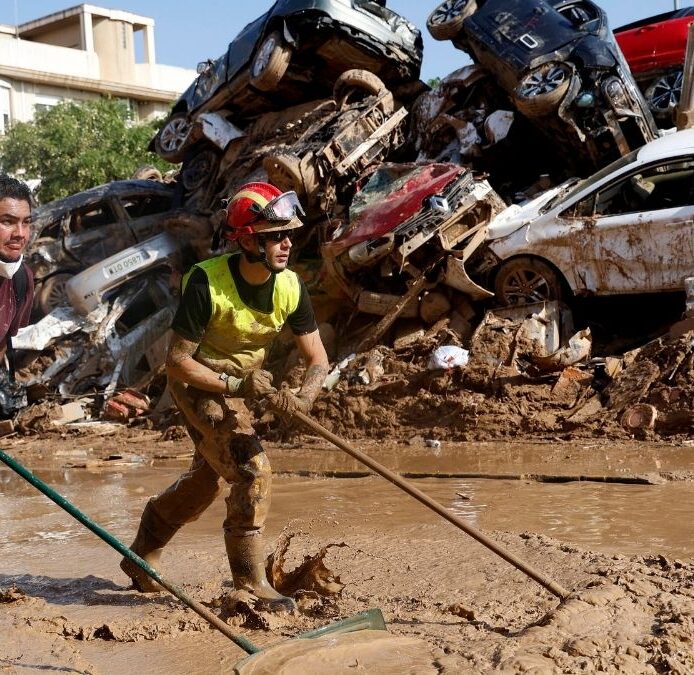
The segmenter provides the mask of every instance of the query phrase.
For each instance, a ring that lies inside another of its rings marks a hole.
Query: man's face
[[[244,237],[243,245],[255,254],[259,254],[259,243],[258,239],[262,238],[266,257],[267,265],[273,272],[281,272],[287,267],[290,251],[292,247],[290,237],[296,230],[284,230],[279,232],[270,232],[262,235],[250,236]]]
[[[273,271],[278,272],[284,270],[287,266],[289,258],[289,254],[292,247],[292,243],[290,237],[293,232],[292,230],[282,231],[283,232],[268,233],[265,237],[265,242],[264,246],[268,265]]]
[[[0,261],[12,263],[17,261],[23,253],[29,240],[31,228],[31,209],[29,204],[24,200],[12,198],[2,198],[0,202]]]

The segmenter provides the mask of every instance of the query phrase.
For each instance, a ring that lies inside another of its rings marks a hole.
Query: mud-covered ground
[[[295,617],[258,612],[232,589],[219,531],[225,506],[221,497],[200,520],[186,527],[163,553],[161,571],[226,620],[238,632],[261,647],[376,606],[382,609],[391,636],[414,638],[372,666],[373,650],[355,648],[348,672],[515,673],[623,672],[628,673],[689,673],[694,671],[694,569],[687,537],[666,519],[685,520],[692,473],[694,449],[686,442],[551,441],[530,446],[517,443],[475,443],[431,449],[421,437],[402,444],[380,442],[358,445],[387,465],[414,476],[505,474],[506,480],[454,483],[440,479],[413,479],[428,492],[572,594],[564,603],[519,571],[377,477],[364,477],[354,463],[318,439],[305,437],[298,443],[268,448],[277,475],[267,545],[277,545],[276,583],[288,583],[302,610]],[[19,673],[51,671],[102,673],[123,671],[213,673],[230,671],[243,652],[166,593],[142,596],[128,589],[114,553],[10,472],[2,469],[0,505],[4,514],[0,603],[0,670]],[[184,467],[192,448],[189,439],[140,430],[105,426],[6,439],[3,447],[128,543],[147,497],[165,486]],[[629,514],[618,514],[613,489],[629,490],[641,512],[651,503],[664,520],[634,529],[630,546],[609,530],[612,517],[630,523]],[[556,486],[557,475],[588,477],[589,481]],[[283,578],[308,558],[303,575]],[[542,507],[551,509],[546,520],[531,519]],[[494,501],[504,513],[487,519]],[[564,519],[572,527],[553,529],[552,523]],[[602,477],[622,484],[590,483]],[[680,548],[669,545],[679,535]]]

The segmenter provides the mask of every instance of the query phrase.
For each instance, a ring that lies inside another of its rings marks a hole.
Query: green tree
[[[441,82],[441,77],[436,76],[438,77],[430,78],[426,83],[431,89],[435,89]]]
[[[149,141],[156,131],[157,122],[133,123],[126,103],[114,99],[102,98],[79,103],[65,102],[37,112],[33,121],[15,123],[0,144],[0,164],[4,171],[21,174],[24,179],[41,178],[38,196],[43,203],[78,192],[96,185],[130,177],[136,169],[144,164],[154,165],[166,172],[171,166],[146,149]]]

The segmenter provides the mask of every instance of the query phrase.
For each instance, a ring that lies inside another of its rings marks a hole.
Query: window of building
[[[4,135],[8,132],[11,120],[10,107],[10,87],[0,86],[0,134]]]
[[[36,94],[34,98],[34,113],[44,111],[58,104],[63,100],[61,97],[57,96],[40,94]]]

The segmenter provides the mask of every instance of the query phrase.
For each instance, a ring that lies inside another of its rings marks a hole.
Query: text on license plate
[[[130,270],[138,267],[146,260],[146,254],[141,252],[137,252],[121,259],[105,268],[106,277],[108,278],[126,273]]]

